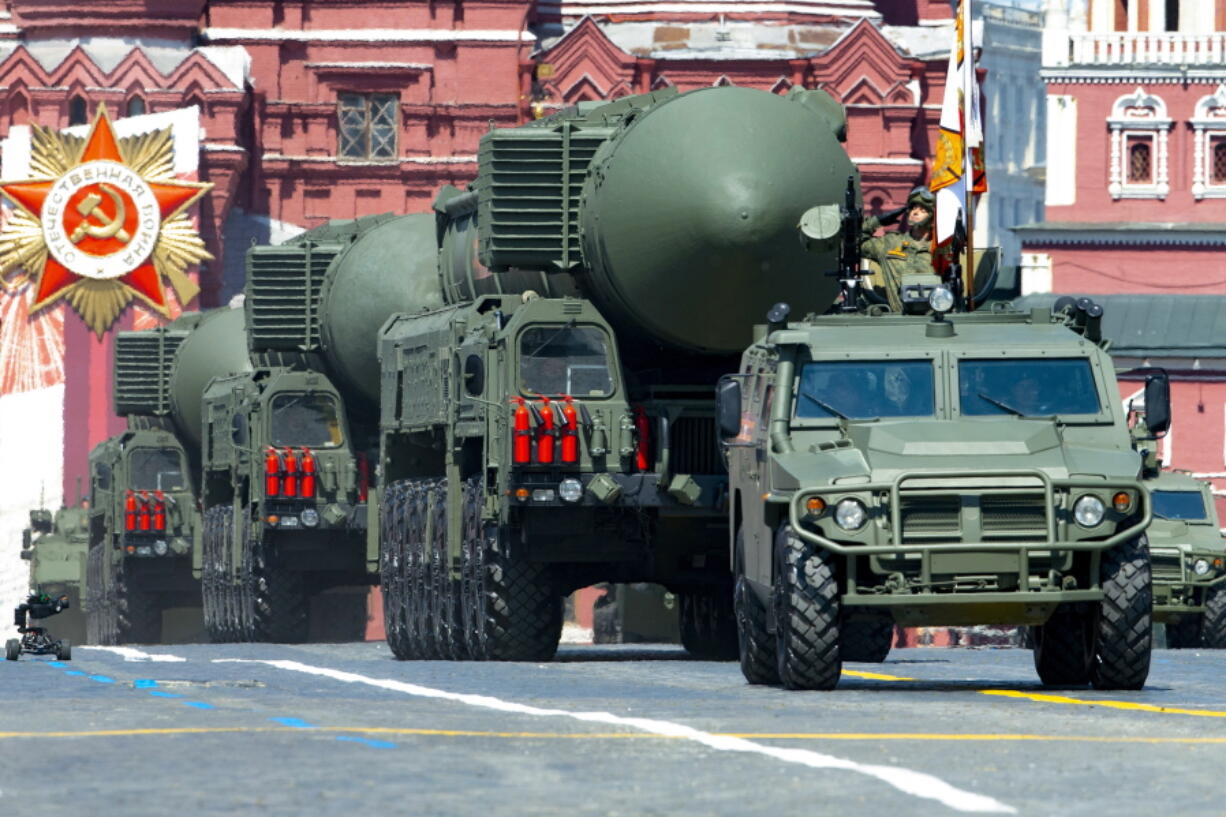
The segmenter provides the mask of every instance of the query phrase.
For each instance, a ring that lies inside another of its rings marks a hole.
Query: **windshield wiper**
[[[564,332],[574,327],[577,322],[573,318],[565,324],[559,327],[531,352],[523,357],[530,359],[535,357],[539,353],[547,346],[558,338]]]
[[[852,419],[832,406],[813,395],[812,393],[802,389],[800,392],[801,396],[811,401],[832,415],[844,420]]]
[[[1005,403],[982,392],[978,392],[977,396],[987,402],[995,406],[1013,414],[1016,416],[1024,418],[1028,416],[1025,412]]]

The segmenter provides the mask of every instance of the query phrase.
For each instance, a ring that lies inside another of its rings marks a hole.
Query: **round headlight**
[[[314,527],[318,525],[319,519],[319,513],[314,509],[309,508],[302,511],[300,515],[300,519],[303,525],[309,527]]]
[[[1193,572],[1199,576],[1203,576],[1209,573],[1210,569],[1210,565],[1208,561],[1204,559],[1197,559],[1193,564]]]
[[[168,552],[168,543],[164,540],[156,540],[153,545],[153,549],[156,555],[163,556]]]
[[[1085,495],[1078,499],[1074,507],[1074,517],[1079,525],[1089,528],[1094,527],[1102,522],[1105,512],[1105,506],[1099,498],[1091,495]]]
[[[839,527],[847,531],[855,531],[862,527],[867,519],[867,511],[864,505],[856,499],[847,498],[837,504],[835,512],[835,520]]]
[[[564,501],[571,502],[577,502],[582,498],[583,488],[581,482],[575,478],[565,478],[558,484],[558,494]]]
[[[929,304],[933,311],[939,313],[944,313],[949,311],[953,308],[955,300],[954,295],[950,289],[944,286],[936,286],[929,295]]]

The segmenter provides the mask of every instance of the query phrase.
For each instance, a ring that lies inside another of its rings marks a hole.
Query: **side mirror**
[[[33,550],[23,550],[20,554],[20,558],[24,560],[32,560],[33,556]]]
[[[720,437],[725,440],[739,436],[741,428],[741,412],[742,394],[741,383],[736,379],[729,377],[724,377],[717,383],[716,404],[716,418]]]
[[[23,551],[28,550],[32,547],[32,534],[29,528],[23,530],[22,535],[22,547]],[[22,558],[28,558],[24,553]]]
[[[231,438],[234,445],[241,447],[246,447],[249,442],[249,429],[247,420],[245,415],[241,414],[234,414],[231,420]]]
[[[1170,388],[1168,374],[1163,370],[1158,370],[1146,376],[1144,391],[1145,397],[1145,420],[1148,431],[1155,436],[1163,435],[1169,430],[1171,422]]]

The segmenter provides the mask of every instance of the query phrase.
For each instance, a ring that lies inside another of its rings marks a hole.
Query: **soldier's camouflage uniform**
[[[891,230],[880,236],[872,235],[881,226],[877,216],[864,219],[861,246],[862,257],[872,260],[878,265],[880,278],[875,274],[871,280],[874,287],[884,290],[893,311],[901,313],[902,307],[900,295],[902,279],[905,274],[933,275],[931,243],[928,238],[914,239],[908,230]]]

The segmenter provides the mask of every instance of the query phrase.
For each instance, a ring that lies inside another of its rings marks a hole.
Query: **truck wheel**
[[[468,656],[460,609],[460,582],[453,579],[452,566],[447,540],[447,521],[448,481],[444,479],[434,483],[429,493],[430,511],[432,520],[430,558],[432,569],[431,600],[431,617],[434,628],[434,640],[440,658],[451,660],[465,660]]]
[[[300,643],[306,640],[308,633],[308,601],[304,576],[299,572],[289,570],[275,550],[271,553],[268,541],[250,541],[257,596],[254,611],[254,636],[257,641],[277,643]]]
[[[10,639],[6,641],[6,659],[10,661],[16,661],[19,659],[21,651],[21,645],[19,639]]]
[[[202,540],[202,588],[203,614],[206,633],[212,642],[221,643],[229,640],[225,625],[224,601],[225,585],[221,563],[225,529],[230,525],[230,519],[233,511],[230,505],[213,506],[205,512]]]
[[[1095,689],[1112,690],[1137,690],[1143,687],[1149,671],[1152,645],[1152,595],[1150,558],[1146,539],[1142,536],[1137,539],[1117,546],[1103,553],[1100,571],[1100,579],[1104,595],[1098,616],[1095,655],[1091,680]]]
[[[151,644],[160,643],[162,610],[157,594],[141,589],[134,588],[132,578],[121,571],[117,582],[120,599],[120,633],[121,643]]]
[[[702,660],[729,661],[737,660],[739,656],[735,615],[731,587],[725,590],[722,586],[716,590],[709,588],[678,593],[681,643],[691,655]]]
[[[1168,649],[1194,649],[1201,646],[1201,616],[1197,615],[1182,616],[1178,621],[1166,623],[1166,644]]]
[[[1091,611],[1083,604],[1059,604],[1047,622],[1043,625],[1030,628],[1034,665],[1042,683],[1051,686],[1082,686],[1090,682],[1093,657],[1095,627]]]
[[[553,590],[550,572],[546,566],[518,559],[509,551],[513,528],[481,521],[474,538],[466,538],[463,567],[467,582],[464,603],[470,608],[469,655],[477,660],[524,661],[550,661],[555,654],[561,634],[562,620],[562,601]],[[483,502],[479,478],[472,478],[470,496],[478,519]]]
[[[56,654],[59,661],[67,661],[71,660],[71,642],[66,639],[62,639],[57,643]]]
[[[105,643],[103,634],[104,626],[105,607],[101,574],[101,557],[103,553],[103,548],[100,544],[91,546],[87,556],[87,571],[86,620],[87,640],[90,644],[101,645]]]
[[[1226,649],[1226,585],[1217,585],[1208,590],[1206,600],[1206,610],[1203,615],[1202,636],[1204,647],[1212,649]]]
[[[428,541],[430,504],[432,481],[417,481],[411,495],[411,514],[407,547],[409,554],[408,596],[409,614],[417,658],[424,660],[434,660],[440,657],[436,639],[433,612],[434,582],[431,556],[432,546]]]
[[[776,626],[776,656],[779,677],[784,687],[789,689],[832,690],[837,684],[841,673],[840,640],[840,598],[833,555],[796,537],[790,525],[782,525],[775,537],[775,576],[772,602],[774,606]]]
[[[383,496],[380,511],[381,530],[380,553],[380,583],[383,599],[383,613],[386,638],[389,648],[397,659],[405,660],[411,657],[406,638],[403,587],[405,500],[405,481],[398,481],[388,486]]]
[[[854,617],[845,616],[840,626],[840,651],[842,660],[869,663],[881,663],[886,659],[892,646],[894,631],[894,620],[890,613],[870,612],[861,612]]]
[[[743,675],[749,684],[778,684],[780,681],[776,656],[776,640],[774,635],[767,630],[767,609],[752,591],[744,575],[738,575],[734,590],[734,607],[737,625],[739,661]]]

